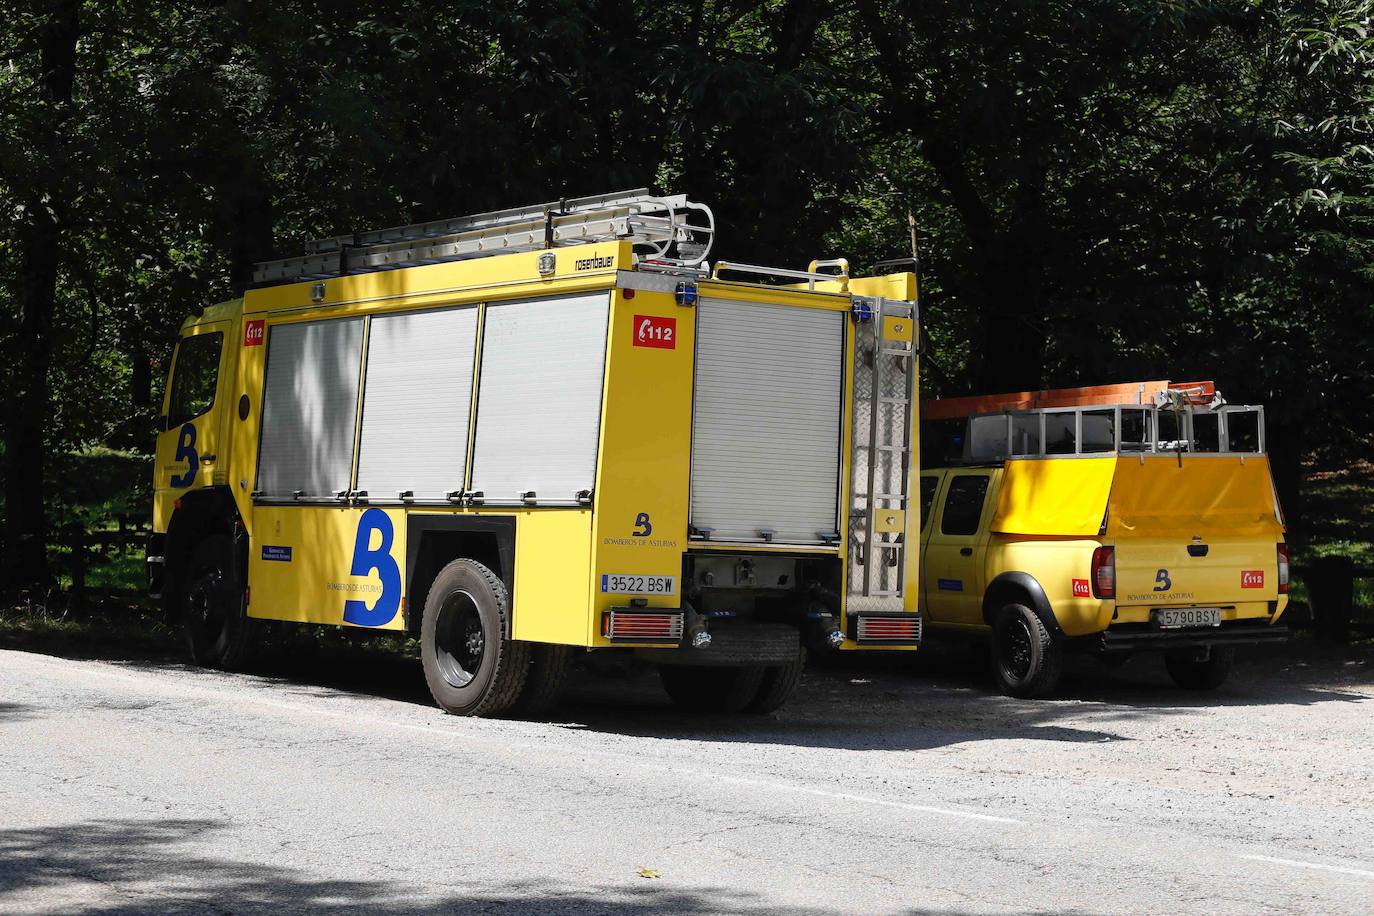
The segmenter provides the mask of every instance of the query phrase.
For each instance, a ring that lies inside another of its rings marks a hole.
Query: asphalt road
[[[809,672],[792,706],[764,720],[693,717],[673,712],[651,678],[582,682],[555,722],[450,719],[429,706],[417,669],[355,658],[279,664],[256,675],[223,675],[163,662],[78,660],[0,650],[0,913],[476,912],[509,914],[1134,912],[1153,913],[1371,912],[1374,895],[1374,653],[1354,651],[1293,661],[1276,654],[1252,663],[1218,695],[1200,699],[1168,687],[1155,661],[1143,659],[1115,672],[1088,669],[1069,679],[1063,700],[1033,703],[993,696],[978,675],[959,672],[958,656],[857,663]]]

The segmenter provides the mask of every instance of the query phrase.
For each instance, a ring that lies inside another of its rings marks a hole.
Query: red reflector
[[[611,639],[667,641],[680,642],[683,630],[683,615],[679,613],[646,613],[613,609],[607,614],[604,635]]]
[[[859,642],[886,640],[908,642],[919,641],[921,637],[921,618],[915,616],[885,617],[859,616],[857,620],[856,635]]]
[[[1286,543],[1278,543],[1277,548],[1278,578],[1277,577],[1278,594],[1285,594],[1289,593],[1290,567],[1289,549]]]
[[[1115,597],[1115,574],[1114,547],[1103,546],[1095,549],[1092,558],[1092,586],[1093,596],[1100,599]]]

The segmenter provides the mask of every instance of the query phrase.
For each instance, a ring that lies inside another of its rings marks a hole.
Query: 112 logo
[[[634,315],[634,346],[641,347],[675,349],[676,339],[676,318]]]

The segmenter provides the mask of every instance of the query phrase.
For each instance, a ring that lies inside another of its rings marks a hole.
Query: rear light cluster
[[[1290,572],[1289,549],[1285,543],[1277,544],[1278,594],[1285,594],[1289,593]]]
[[[611,609],[603,617],[603,635],[610,639],[643,642],[680,642],[683,634],[683,612],[655,612],[639,609]]]
[[[1114,547],[1100,546],[1094,550],[1092,558],[1092,592],[1094,597],[1100,599],[1114,599],[1116,595],[1116,581]]]
[[[858,642],[892,642],[911,643],[920,641],[922,633],[922,618],[916,615],[888,616],[871,616],[857,616],[855,635]]]

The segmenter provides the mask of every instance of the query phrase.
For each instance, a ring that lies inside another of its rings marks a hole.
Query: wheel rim
[[[227,616],[224,602],[216,599],[221,576],[217,569],[207,569],[195,579],[188,590],[186,599],[187,619],[197,646],[206,649],[212,648],[221,638],[227,622]]]
[[[1018,618],[1005,627],[1002,634],[1000,658],[1003,672],[1012,681],[1022,681],[1030,674],[1033,660],[1033,647],[1030,630],[1025,621]]]
[[[446,682],[456,688],[466,687],[473,681],[479,671],[485,652],[486,636],[476,602],[470,593],[460,590],[447,597],[439,613],[435,630],[434,645],[437,666]]]

